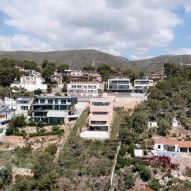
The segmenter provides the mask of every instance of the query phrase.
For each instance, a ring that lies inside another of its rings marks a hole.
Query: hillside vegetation
[[[71,50],[69,51],[63,51],[41,52],[29,52],[25,51],[7,52],[0,52],[0,59],[6,58],[20,60],[28,60],[33,61],[40,64],[45,60],[58,64],[65,63],[63,64],[67,64],[71,67],[69,68],[77,69],[82,68],[83,63],[84,64],[93,64],[97,67],[99,65],[104,63],[109,65],[113,67],[117,67],[124,68],[129,67],[137,69],[144,70],[150,72],[161,71],[163,68],[164,63],[173,63],[180,64],[181,62],[185,64],[190,64],[191,62],[191,56],[189,55],[168,56],[161,56],[153,58],[133,61],[131,61],[125,58],[116,56],[95,50]]]
[[[120,125],[120,133],[121,149],[118,156],[116,171],[116,182],[115,188],[123,191],[138,186],[137,184],[141,182],[154,190],[178,190],[176,191],[184,190],[186,191],[191,190],[191,184],[188,180],[184,181],[178,179],[174,177],[163,167],[159,165],[149,165],[141,160],[134,157],[134,149],[139,144],[138,148],[145,149],[152,149],[153,144],[151,137],[155,135],[159,135],[164,136],[169,135],[169,131],[171,130],[171,121],[175,116],[181,123],[184,129],[191,129],[191,100],[190,96],[191,86],[191,68],[178,66],[174,64],[165,64],[164,70],[167,77],[155,86],[150,89],[148,100],[138,106],[130,116],[126,111],[124,114],[124,118]],[[149,120],[157,121],[159,128],[154,128],[148,129],[147,124]],[[168,180],[163,186],[159,183],[164,180],[168,176]],[[181,139],[190,140],[191,137],[187,136]],[[180,138],[180,135],[174,135],[174,137]]]

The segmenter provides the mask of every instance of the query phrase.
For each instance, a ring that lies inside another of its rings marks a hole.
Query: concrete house
[[[77,97],[96,97],[100,95],[102,90],[103,90],[103,88],[102,84],[98,82],[93,82],[85,81],[83,82],[71,82],[68,84],[67,85],[67,94],[68,96]]]
[[[41,122],[51,124],[61,124],[67,122],[71,119],[79,117],[78,116],[74,114],[76,114],[75,104],[77,104],[77,98],[73,97],[55,96],[38,96],[34,101],[32,105],[32,117],[33,121],[37,122]]]
[[[110,130],[112,124],[113,116],[113,98],[111,97],[103,97],[101,98],[92,98],[90,101],[90,112],[89,117],[88,130],[81,133],[81,137],[83,138],[102,139],[107,139],[109,138]]]
[[[21,98],[17,98],[16,103],[16,115],[21,115],[28,116],[28,113],[31,108],[31,106],[33,102],[33,98],[27,97],[23,97]]]
[[[115,92],[130,92],[128,91],[132,90],[132,85],[130,81],[130,79],[126,78],[114,78],[112,79],[108,79],[108,88],[107,86],[108,91]]]
[[[137,90],[146,90],[150,87],[154,85],[153,80],[147,79],[135,79],[134,82],[134,89]]]
[[[47,84],[45,84],[45,81],[41,76],[37,75],[35,76],[32,75],[28,76],[22,76],[20,77],[20,81],[16,81],[11,84],[12,89],[13,88],[15,87],[19,88],[23,88],[27,90],[28,91],[33,91],[39,89],[41,89],[43,91],[47,90]]]

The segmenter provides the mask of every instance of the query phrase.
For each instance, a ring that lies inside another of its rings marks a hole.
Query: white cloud
[[[9,51],[18,50],[25,50],[42,51],[51,50],[50,46],[42,41],[38,39],[32,38],[30,36],[24,35],[15,35],[11,37],[0,36],[0,50],[5,50]]]
[[[184,54],[189,55],[191,55],[191,48],[180,48],[182,49],[178,49],[170,50],[168,52],[169,54],[178,55],[186,55]]]
[[[159,48],[167,46],[174,39],[173,30],[176,26],[180,25],[182,21],[174,12],[175,8],[181,4],[184,5],[184,0],[142,0],[91,0],[34,0],[30,1],[22,0],[1,0],[0,5],[0,10],[4,12],[7,16],[6,23],[11,26],[15,27],[18,31],[18,33],[26,34],[27,38],[23,41],[17,44],[14,36],[10,38],[4,37],[1,42],[7,44],[0,46],[1,49],[19,49],[23,48],[28,49],[44,50],[45,48],[58,50],[59,49],[71,49],[92,48],[112,53],[119,55],[123,52],[130,50],[135,55],[140,55],[153,48]],[[18,38],[19,40],[23,38]]]

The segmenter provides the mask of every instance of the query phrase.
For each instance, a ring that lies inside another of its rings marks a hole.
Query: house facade
[[[110,129],[112,124],[113,114],[113,104],[114,98],[110,97],[103,97],[99,98],[92,98],[90,101],[90,110],[88,126],[87,130],[81,132],[80,136],[83,138],[88,139],[109,139],[110,133]]]
[[[181,141],[174,138],[155,137],[154,137],[153,139],[154,141],[154,149],[157,153],[159,155],[176,156],[181,154],[190,153],[191,153],[191,141]]]
[[[75,108],[75,104],[77,104],[77,98],[73,97],[55,96],[38,96],[34,101],[32,105],[32,117],[33,121],[37,122],[41,122],[51,124],[61,124],[69,121],[71,117],[72,118],[75,118],[75,114],[76,110]]]
[[[101,91],[103,90],[102,84],[101,84],[98,82],[70,82],[70,84],[67,84],[67,94],[68,96],[77,97],[96,97],[100,95],[101,95]]]
[[[89,123],[89,130],[105,131],[109,131],[112,123],[113,111],[113,98],[107,97],[104,97],[100,98],[94,98],[90,100],[90,106]]]
[[[153,80],[147,79],[135,79],[134,82],[134,89],[137,90],[146,90],[150,87],[154,85],[153,82]]]
[[[13,118],[15,117],[15,110],[13,109],[11,109],[7,106],[1,106],[0,109],[0,125],[3,125],[7,123]]]
[[[40,76],[38,75],[34,76],[33,75],[29,76],[22,76],[20,77],[20,81],[16,81],[11,84],[12,89],[13,88],[15,87],[19,88],[23,88],[27,90],[28,91],[33,91],[39,89],[41,89],[43,91],[47,90],[47,84],[45,84],[45,80]]]
[[[130,79],[126,78],[114,78],[112,79],[108,79],[108,91],[115,92],[127,92],[131,90],[132,90],[132,85],[130,81]]]
[[[31,106],[33,102],[33,98],[27,97],[23,97],[21,98],[17,98],[16,103],[16,115],[21,115],[28,116],[28,113],[31,108]]]

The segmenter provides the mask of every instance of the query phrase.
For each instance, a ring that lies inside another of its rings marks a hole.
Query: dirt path
[[[57,162],[59,155],[65,144],[69,136],[72,129],[75,124],[76,123],[69,123],[71,124],[67,124],[63,126],[64,132],[64,136],[62,136],[58,144],[57,151],[55,155],[54,162]]]
[[[113,185],[113,179],[115,171],[116,164],[117,162],[118,154],[120,150],[121,146],[121,142],[119,142],[119,144],[117,148],[117,151],[115,155],[114,163],[112,169],[110,181],[110,190],[108,191],[113,191],[113,187],[112,189]]]

